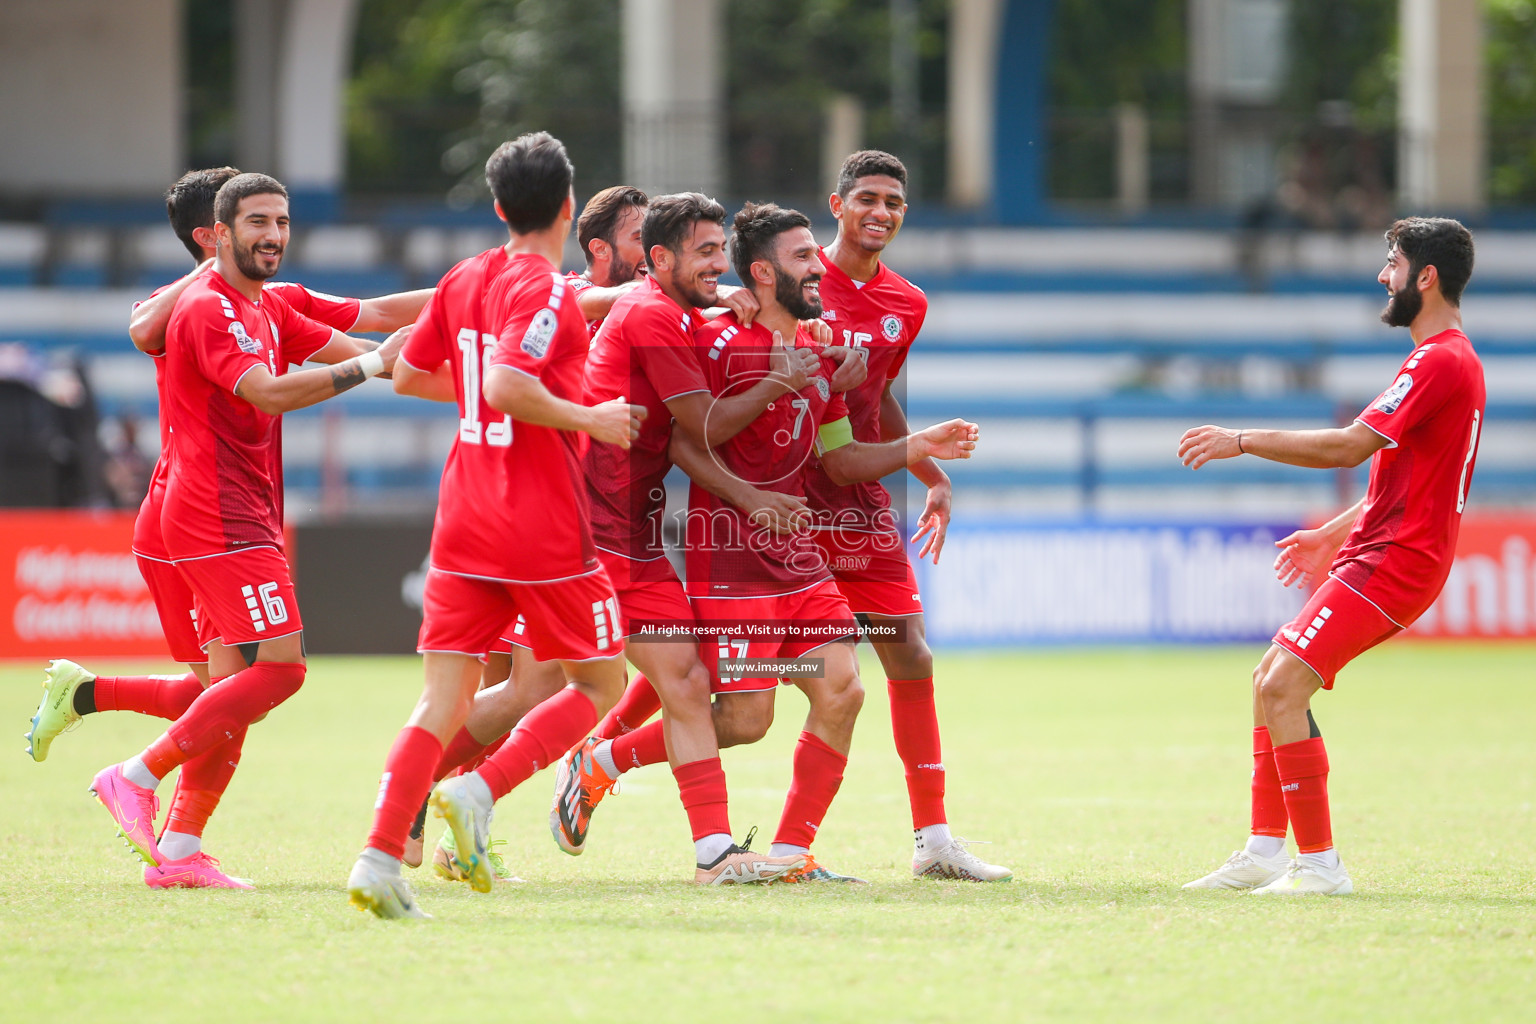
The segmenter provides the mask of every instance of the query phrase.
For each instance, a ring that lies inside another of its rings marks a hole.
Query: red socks
[[[692,762],[676,767],[673,772],[678,785],[681,801],[687,813],[695,842],[708,835],[730,834],[726,780],[720,758],[716,757]]]
[[[1332,848],[1331,823],[1327,790],[1328,761],[1322,737],[1314,737],[1306,740],[1281,745],[1274,748],[1273,757],[1277,769],[1279,782],[1299,853],[1314,853]]]
[[[172,769],[232,738],[258,717],[280,704],[299,690],[305,677],[305,665],[297,663],[258,662],[250,667],[232,675],[203,691],[161,737],[156,740],[140,755],[147,769],[158,778],[163,778]]]
[[[802,732],[794,752],[792,780],[773,843],[809,848],[842,781],[847,759],[811,732]]]
[[[668,758],[662,720],[657,720],[613,739],[611,751],[615,763],[621,772],[646,765],[666,762]]]
[[[189,672],[182,676],[150,676],[96,677],[93,688],[94,704],[97,711],[126,711],[149,715],[174,721],[180,717],[203,691],[202,683],[194,673]]]
[[[945,823],[947,819],[944,806],[945,778],[932,677],[919,680],[888,680],[888,691],[893,733],[896,750],[904,765],[914,830]]]
[[[498,800],[543,767],[550,765],[586,735],[598,720],[595,706],[584,694],[572,687],[567,687],[544,701],[526,715],[499,750],[481,765],[478,772],[490,789],[493,799]]]
[[[434,781],[438,781],[452,774],[454,770],[477,757],[487,750],[487,746],[481,743],[470,734],[467,727],[462,727],[446,746],[433,774]]]
[[[432,771],[443,756],[443,746],[433,734],[419,727],[409,725],[401,731],[387,757],[376,800],[374,822],[365,845],[397,859],[403,857],[404,842],[432,786]]]
[[[1251,834],[1284,839],[1287,834],[1288,814],[1274,755],[1271,739],[1267,727],[1256,727],[1253,731],[1253,769],[1251,779]]]
[[[660,697],[644,675],[637,675],[632,680],[615,706],[603,719],[593,734],[600,739],[613,739],[638,729],[661,709]]]
[[[238,765],[246,730],[241,728],[234,736],[184,764],[178,780],[165,830],[199,836],[228,786]]]

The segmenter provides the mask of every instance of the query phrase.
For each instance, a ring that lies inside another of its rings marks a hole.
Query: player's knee
[[[855,672],[828,696],[825,709],[829,717],[840,721],[851,722],[857,718],[864,701],[865,691],[861,681]]]
[[[711,685],[709,672],[702,663],[695,662],[682,678],[679,687],[679,696],[684,707],[708,707]]]
[[[774,709],[771,703],[760,706],[741,706],[743,701],[726,699],[716,701],[713,708],[717,742],[722,748],[758,742],[768,733],[773,721]]]
[[[1261,703],[1268,708],[1282,708],[1301,700],[1305,701],[1306,695],[1293,679],[1285,673],[1270,668],[1256,683]]]

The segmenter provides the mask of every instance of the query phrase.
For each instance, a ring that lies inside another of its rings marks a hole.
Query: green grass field
[[[46,764],[32,764],[20,738],[38,695],[39,665],[0,664],[9,746],[0,761],[5,806],[0,868],[0,1017],[36,1024],[58,1020],[717,1021],[1268,1020],[1529,1020],[1536,1000],[1536,648],[1392,644],[1363,658],[1316,707],[1330,750],[1336,838],[1357,886],[1353,897],[1284,901],[1181,891],[1178,884],[1211,869],[1242,842],[1247,825],[1248,674],[1258,648],[1184,649],[945,655],[938,668],[951,819],[960,834],[992,842],[977,852],[1014,868],[1015,882],[991,887],[912,880],[905,790],[890,738],[882,676],[866,658],[870,691],[845,784],[817,843],[825,864],[869,878],[869,887],[698,890],[691,885],[691,849],[674,785],[664,768],[635,773],[597,815],[586,855],[565,857],[547,835],[548,772],[501,804],[495,830],[524,884],[481,895],[418,871],[417,890],[433,922],[383,923],[346,905],[343,882],[366,832],[383,757],[420,688],[416,659],[314,659],[305,690],[256,729],[206,843],[231,872],[256,878],[258,893],[152,892],[86,788],[96,768],[134,753],[160,726],[129,714],[96,715],[57,742]],[[765,843],[776,822],[804,699],[786,690],[769,740],[725,755],[737,834],[758,823]]]

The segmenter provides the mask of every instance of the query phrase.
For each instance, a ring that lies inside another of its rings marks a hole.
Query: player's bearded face
[[[695,223],[693,237],[675,252],[677,270],[673,273],[673,283],[688,303],[696,307],[703,308],[715,305],[718,299],[718,277],[729,268],[725,253],[724,229],[710,220]]]
[[[230,232],[231,255],[239,272],[250,280],[267,281],[278,272],[289,235],[289,218],[286,198],[273,194],[262,194],[242,199]]]
[[[1389,327],[1409,327],[1421,310],[1423,303],[1423,297],[1411,275],[1407,284],[1401,289],[1392,291],[1389,301],[1380,314],[1381,321]]]
[[[798,278],[784,271],[777,263],[772,263],[775,279],[775,300],[799,321],[819,318],[822,312],[819,289],[822,273],[811,268]]]

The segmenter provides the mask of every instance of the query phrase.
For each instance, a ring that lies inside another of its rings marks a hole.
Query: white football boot
[[[1215,889],[1250,890],[1267,885],[1285,876],[1290,862],[1283,851],[1273,858],[1262,857],[1246,850],[1236,851],[1216,870],[1202,877],[1184,884],[1183,889]]]
[[[1335,867],[1329,867],[1310,857],[1303,855],[1292,860],[1288,868],[1281,877],[1266,885],[1252,890],[1248,895],[1347,895],[1353,892],[1352,882],[1341,861]]]
[[[1011,881],[1013,875],[1010,869],[983,861],[970,852],[967,846],[969,841],[956,837],[933,850],[914,854],[912,869],[914,877],[959,880],[977,882],[1002,882]]]

